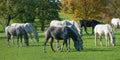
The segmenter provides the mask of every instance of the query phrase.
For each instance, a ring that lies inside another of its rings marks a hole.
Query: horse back
[[[8,26],[8,28],[7,26],[5,30],[7,32],[5,33],[16,36],[17,35],[16,31],[16,27],[12,26]]]
[[[50,26],[46,31],[46,33],[45,31],[46,36],[52,37],[59,40],[60,39],[64,39],[67,35],[67,31],[65,27],[60,27]]]

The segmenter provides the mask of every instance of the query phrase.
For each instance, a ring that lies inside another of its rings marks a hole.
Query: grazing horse
[[[101,22],[94,20],[84,20],[84,19],[80,21],[80,25],[82,29],[83,26],[86,33],[87,34],[88,34],[87,29],[87,27],[92,27],[92,34],[95,32],[93,31],[95,26],[98,24],[101,24]]]
[[[29,46],[28,37],[27,33],[26,32],[22,27],[18,26],[7,26],[5,29],[6,34],[8,43],[8,48],[10,46],[9,41],[11,38],[14,44],[14,40],[13,40],[15,35],[16,37],[17,35],[17,45],[19,46],[19,37],[20,39],[20,43],[21,45],[20,46],[22,46],[22,36],[24,36],[24,39],[27,46]]]
[[[50,26],[60,27],[65,26],[69,27],[76,33],[79,38],[81,38],[82,34],[82,33],[81,29],[77,23],[78,22],[66,20],[60,21],[56,20],[52,20],[50,24]],[[58,39],[57,41],[57,47],[59,47],[60,46],[59,41]]]
[[[71,37],[72,39],[73,40],[75,49],[78,51],[83,49],[83,45],[81,44],[83,44],[82,39],[79,39],[79,38],[74,31],[70,28],[65,26],[61,27],[50,26],[46,31],[45,34],[46,40],[45,38],[44,47],[44,51],[45,53],[45,48],[47,41],[51,38],[50,44],[52,51],[56,52],[55,51],[53,48],[53,40],[55,39],[60,40],[64,40],[63,43],[62,47],[61,48],[61,52],[63,49],[64,44],[66,44],[67,50],[68,51],[70,51],[70,41],[69,41]]]
[[[120,28],[120,19],[118,18],[114,18],[111,20],[111,24],[114,29],[116,28]]]
[[[26,32],[29,33],[30,37],[32,40],[33,42],[32,34],[30,33],[33,33],[35,38],[38,43],[39,41],[39,37],[37,32],[33,26],[31,25],[33,24],[27,23],[23,24],[25,23],[14,23],[10,25],[13,26],[20,26],[24,29],[25,29]]]
[[[102,43],[102,35],[105,35],[106,41],[106,46],[109,46],[110,39],[113,46],[117,45],[115,43],[115,41],[114,32],[112,28],[109,24],[99,24],[97,25],[96,25],[94,29],[95,39],[95,47],[96,45],[96,41],[97,43],[98,34],[100,37],[100,45],[103,46]]]
[[[70,28],[74,28],[73,29],[77,34],[79,34],[80,38],[82,36],[82,32],[81,29],[77,23],[78,22],[67,20],[60,21],[56,20],[52,20],[50,24],[50,26],[54,26],[58,27],[65,26],[70,27],[68,26],[74,25]]]

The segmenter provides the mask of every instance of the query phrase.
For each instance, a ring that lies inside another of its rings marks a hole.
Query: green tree
[[[4,19],[6,22],[6,26],[8,26],[12,18],[13,20],[19,22],[17,21],[21,22],[30,21],[30,20],[35,18],[35,8],[36,10],[35,5],[35,1],[33,0],[0,0],[0,9],[1,13],[0,11],[0,17]]]
[[[49,22],[54,19],[59,19],[59,13],[58,15],[59,8],[58,3],[54,1],[52,2],[51,2],[48,0],[0,0],[0,12],[1,10],[0,14],[0,18],[5,20],[5,22],[4,22],[6,25],[7,26],[9,25],[11,20],[13,20],[15,22],[27,22],[32,21],[33,23],[34,19],[38,18],[36,19],[41,19],[39,20],[41,25],[42,30],[44,30],[44,26],[46,22]],[[2,21],[1,19],[0,21]]]
[[[59,19],[59,13],[58,15],[59,8],[58,3],[54,2],[50,2],[49,0],[38,0],[37,7],[36,11],[37,17],[40,21],[41,26],[41,30],[44,31],[44,27],[46,27],[44,25],[48,22],[50,22],[52,20]]]

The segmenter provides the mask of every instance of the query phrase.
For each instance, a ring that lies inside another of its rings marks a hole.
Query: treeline
[[[119,18],[120,16],[120,12],[119,14],[120,10],[120,2],[119,4],[120,0],[61,0],[61,10],[64,12],[69,13],[74,15],[70,18],[78,20],[83,19],[94,19],[105,20],[103,21],[108,22],[112,19],[110,18],[116,18],[114,17]]]
[[[46,22],[48,22],[53,19],[59,19],[59,13],[58,15],[59,8],[58,3],[53,1],[54,2],[50,2],[49,0],[0,0],[0,26],[1,24],[4,30],[4,27],[9,25],[11,20],[13,20],[15,22],[23,22],[21,23],[26,22],[34,22],[35,19],[39,19],[39,21],[41,25],[41,29],[44,30],[45,21]]]
[[[114,17],[119,18],[120,16],[120,12],[119,14],[120,10],[120,0],[62,0],[59,2],[55,2],[55,0],[53,0],[51,1],[53,2],[49,2],[52,0],[4,0],[0,0],[0,24],[3,28],[4,30],[4,27],[9,25],[11,21],[11,20],[15,22],[23,22],[21,23],[28,22],[34,22],[36,18],[37,19],[38,19],[41,26],[41,29],[44,30],[44,27],[46,24],[47,23],[54,19],[60,19],[59,16],[59,11],[65,12],[67,15],[68,13],[74,15],[70,18],[78,21],[82,19],[94,19],[103,20],[101,21],[109,23],[112,17],[113,19]]]

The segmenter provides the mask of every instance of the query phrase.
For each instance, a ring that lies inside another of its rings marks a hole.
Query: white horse
[[[114,18],[111,20],[111,24],[114,29],[116,28],[120,28],[120,19],[118,18]]]
[[[110,39],[113,46],[117,45],[115,43],[115,41],[114,32],[112,28],[109,24],[99,24],[97,25],[96,25],[94,29],[95,39],[95,46],[96,46],[98,35],[100,36],[100,45],[103,46],[102,43],[102,35],[105,35],[106,41],[106,46],[110,46],[109,45],[110,40],[109,42]]]
[[[28,47],[29,45],[28,37],[27,33],[22,27],[18,26],[7,26],[5,29],[7,39],[8,43],[8,48],[10,45],[9,40],[12,40],[14,45],[14,36],[17,36],[17,44],[19,47],[19,38],[20,40],[20,45],[22,48],[22,36],[24,36],[25,43]]]
[[[82,35],[82,31],[80,30],[82,30],[77,23],[78,22],[73,21],[65,20],[62,21],[55,20],[51,21],[50,26],[61,27],[65,26],[69,27],[76,33],[79,38],[81,38]],[[61,46],[59,44],[59,40],[57,40],[57,47]]]
[[[81,38],[82,34],[82,30],[79,26],[76,21],[70,20],[72,21],[68,20],[59,21],[57,20],[53,20],[52,22],[51,20],[50,26],[56,26],[57,27],[66,26],[71,27],[69,26],[73,25],[74,32],[75,30],[79,35]]]
[[[38,34],[36,30],[32,25],[33,24],[27,23],[23,24],[25,23],[14,23],[10,25],[13,26],[20,26],[24,29],[25,29],[26,32],[29,33],[30,36],[33,41],[32,34],[30,33],[33,33],[35,38],[37,42],[39,42],[39,38]]]

